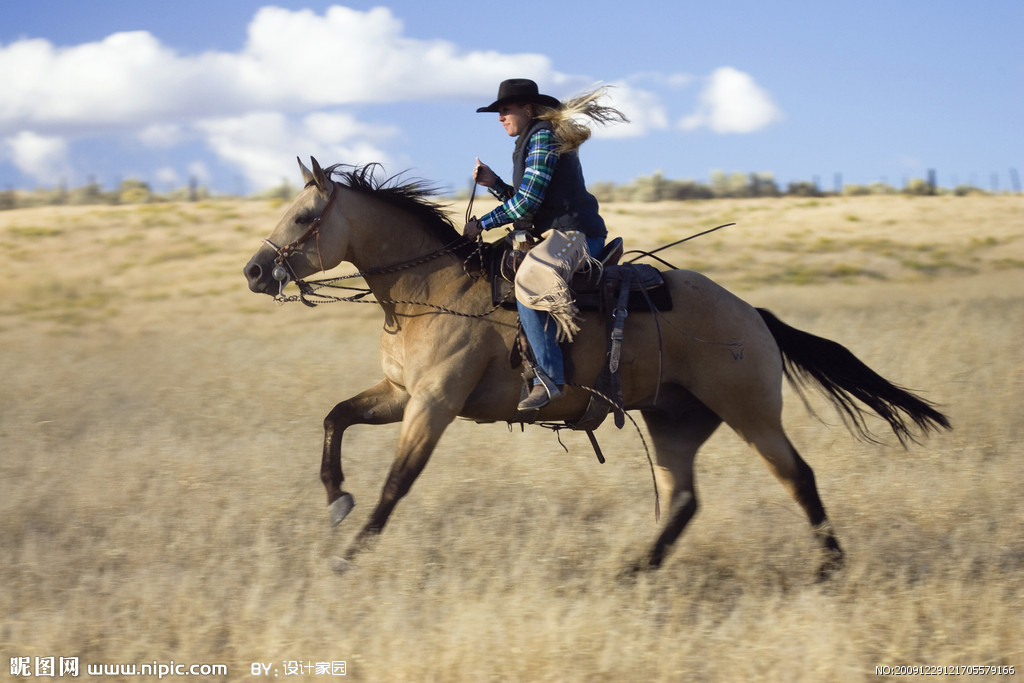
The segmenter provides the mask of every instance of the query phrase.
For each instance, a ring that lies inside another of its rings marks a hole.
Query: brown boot
[[[551,400],[560,396],[562,392],[556,387],[550,395],[548,391],[542,384],[535,384],[532,388],[530,394],[518,404],[518,410],[523,411],[539,409],[547,405]]]

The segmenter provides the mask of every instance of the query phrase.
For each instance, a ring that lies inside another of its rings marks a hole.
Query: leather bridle
[[[324,263],[320,247],[320,227],[323,221],[333,209],[338,193],[338,184],[332,181],[332,192],[326,205],[320,214],[310,224],[307,230],[299,237],[287,245],[281,246],[276,245],[269,238],[261,240],[276,251],[277,255],[275,262],[275,267],[272,273],[274,279],[280,282],[282,290],[287,284],[289,279],[299,281],[288,259],[294,253],[308,241],[315,238],[318,258],[320,263],[320,270],[325,271]]]

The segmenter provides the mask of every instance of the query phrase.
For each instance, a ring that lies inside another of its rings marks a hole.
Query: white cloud
[[[146,31],[116,33],[101,41],[60,49],[44,40],[22,40],[0,48],[0,83],[4,83],[0,107],[0,135],[29,126],[38,131],[68,135],[105,131],[122,126],[157,130],[189,118],[232,116],[263,109],[295,113],[317,108],[356,104],[478,96],[491,93],[496,83],[508,73],[526,73],[543,80],[555,80],[548,58],[538,54],[461,53],[455,44],[439,40],[426,41],[404,37],[402,23],[385,7],[363,12],[334,5],[322,17],[309,10],[293,11],[269,6],[258,11],[248,27],[248,41],[239,53],[210,52],[186,57],[162,45]]]
[[[552,76],[549,58],[536,54],[504,54],[497,52],[460,52],[456,45],[442,40],[418,40],[405,37],[403,24],[387,8],[379,7],[365,12],[332,5],[322,17],[309,10],[293,11],[275,7],[265,7],[258,12],[249,26],[248,41],[234,64],[244,89],[278,101],[302,102],[310,106],[330,106],[344,104],[409,100],[433,100],[491,92],[497,83],[509,73],[526,74],[545,81]]]
[[[749,74],[730,67],[720,67],[712,73],[700,95],[697,110],[691,115],[681,120],[679,126],[686,131],[706,126],[716,133],[749,133],[759,130],[783,119],[783,114],[769,93],[757,84]]]
[[[195,178],[198,183],[203,184],[209,183],[211,179],[211,175],[206,164],[201,161],[194,161],[189,164],[187,170],[190,178]]]
[[[16,138],[29,130],[49,142],[50,159],[74,140],[111,134],[130,136],[151,147],[171,148],[200,133],[223,161],[244,163],[245,174],[255,181],[260,169],[270,170],[269,154],[279,155],[278,163],[293,157],[297,148],[354,161],[380,160],[386,156],[378,146],[394,132],[337,113],[313,114],[298,127],[303,139],[287,138],[297,131],[291,117],[358,104],[488,97],[508,73],[529,75],[544,83],[560,80],[545,55],[461,51],[457,45],[444,40],[422,40],[406,37],[403,24],[385,7],[364,12],[334,5],[323,14],[266,7],[257,11],[248,28],[248,41],[238,53],[211,52],[195,55],[180,55],[144,31],[115,33],[102,40],[71,47],[57,47],[45,40],[22,40],[0,47],[0,136],[19,140],[20,147],[30,146],[29,138]],[[20,169],[31,165],[28,151],[18,153]],[[277,175],[258,184],[279,182]]]
[[[595,138],[628,138],[644,136],[655,130],[663,130],[669,126],[669,115],[659,96],[653,91],[637,88],[625,82],[613,83],[608,92],[610,105],[616,107],[629,119],[629,123],[615,124],[607,126],[592,126]]]
[[[22,172],[43,184],[55,184],[66,181],[70,172],[70,164],[68,160],[68,146],[65,140],[55,137],[39,135],[30,131],[22,131],[4,141],[5,155]]]
[[[376,161],[388,165],[390,157],[380,144],[397,134],[396,129],[364,123],[345,113],[315,113],[297,120],[278,112],[261,112],[235,117],[205,120],[197,124],[206,136],[209,146],[219,157],[233,163],[258,190],[271,187],[295,174],[295,155],[311,154],[329,163],[361,164]]]
[[[161,187],[172,188],[180,186],[179,175],[175,169],[171,167],[160,167],[155,173],[156,181]]]
[[[678,72],[672,73],[665,73],[654,71],[646,71],[632,74],[626,79],[630,82],[641,82],[645,81],[653,83],[661,87],[665,87],[671,89],[681,89],[691,84],[696,79],[691,74]]]
[[[43,40],[19,41],[0,49],[0,82],[4,83],[4,96],[0,102],[0,133],[25,126],[49,133],[73,134],[148,123],[155,118],[182,113],[182,95],[195,71],[195,62],[175,55],[146,31],[113,34],[102,41],[66,48],[57,48]]]
[[[148,147],[157,148],[171,148],[176,146],[185,140],[187,136],[182,126],[178,124],[153,124],[142,129],[138,134],[138,138],[142,143]]]
[[[906,169],[917,170],[924,168],[925,164],[919,158],[906,154],[904,154],[899,156],[898,162],[899,166]]]

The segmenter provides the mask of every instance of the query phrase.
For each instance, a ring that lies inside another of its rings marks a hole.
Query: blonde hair
[[[560,108],[553,108],[534,103],[535,117],[551,123],[559,143],[558,154],[574,151],[590,138],[592,131],[588,122],[580,120],[584,118],[601,125],[630,121],[619,109],[603,105],[598,101],[606,96],[609,86],[600,86],[594,89],[563,101]]]

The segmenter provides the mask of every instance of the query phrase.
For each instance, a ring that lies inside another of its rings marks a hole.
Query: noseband
[[[319,215],[310,224],[308,228],[300,237],[288,244],[280,247],[268,239],[261,240],[276,251],[277,255],[272,273],[273,278],[279,282],[282,292],[289,280],[299,281],[294,271],[288,260],[290,256],[311,239],[315,238],[318,258],[320,262],[320,270],[325,271],[324,263],[320,247],[320,227],[322,222],[330,213],[334,206],[338,191],[337,183],[332,182],[332,191],[327,204]]]

